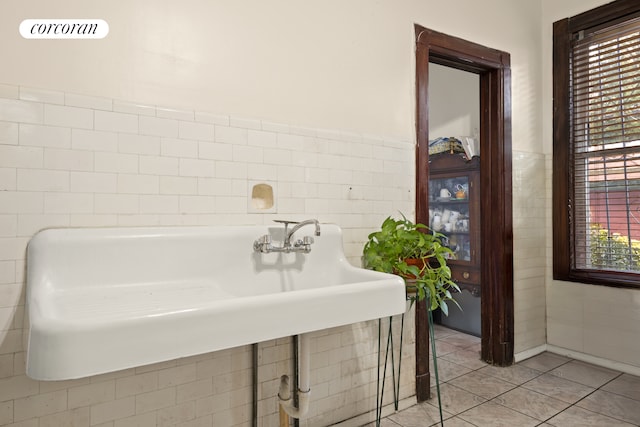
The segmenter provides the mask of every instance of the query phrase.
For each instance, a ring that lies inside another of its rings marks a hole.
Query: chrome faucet
[[[306,225],[315,225],[315,236],[320,236],[320,225],[317,219],[310,219],[301,222],[278,220],[273,221],[284,224],[284,240],[282,246],[276,246],[272,245],[272,240],[271,235],[264,235],[254,242],[253,246],[255,251],[263,253],[278,252],[283,252],[287,253],[294,252],[298,252],[309,253],[314,240],[312,236],[305,236],[301,239],[299,239],[292,244],[291,242],[293,234]],[[296,224],[289,232],[288,230],[289,224]]]
[[[294,224],[296,224],[289,233],[285,232],[286,236],[284,242],[284,246],[290,245],[291,238],[293,234],[301,228],[306,225],[315,224],[315,236],[320,236],[320,227],[319,223],[317,219],[310,219],[300,222]],[[285,230],[287,224],[285,222]]]

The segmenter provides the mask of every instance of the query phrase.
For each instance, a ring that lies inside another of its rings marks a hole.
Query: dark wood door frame
[[[428,127],[428,69],[431,62],[478,74],[480,78],[480,133],[481,233],[481,280],[482,286],[481,309],[482,359],[491,364],[505,366],[513,364],[514,346],[513,268],[511,112],[511,77],[510,54],[415,25],[416,39],[417,144],[416,161],[416,222],[428,223]],[[426,304],[421,303],[416,306],[416,393],[418,402],[430,398],[429,341]]]

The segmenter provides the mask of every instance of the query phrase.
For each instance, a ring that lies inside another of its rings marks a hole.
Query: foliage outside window
[[[640,6],[636,1],[620,0],[554,24],[554,278],[559,279],[625,286],[640,286]]]

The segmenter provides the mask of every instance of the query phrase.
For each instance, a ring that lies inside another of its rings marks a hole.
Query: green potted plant
[[[413,302],[422,300],[428,296],[429,310],[441,309],[444,314],[448,316],[448,306],[447,301],[452,301],[457,305],[451,294],[451,290],[459,291],[457,284],[451,280],[451,271],[447,264],[447,259],[454,253],[442,243],[443,234],[432,232],[426,225],[413,223],[403,215],[401,219],[387,218],[383,222],[380,230],[370,234],[363,250],[363,262],[365,268],[398,275],[404,278],[407,286],[407,295]]]
[[[451,290],[460,291],[459,286],[451,279],[451,270],[447,264],[447,259],[454,254],[452,250],[443,244],[444,234],[433,232],[425,225],[411,222],[402,214],[402,219],[386,218],[379,231],[371,233],[363,249],[363,263],[365,268],[398,275],[405,279],[407,294],[412,303],[428,298],[428,320],[430,332],[440,419],[440,423],[443,427],[443,416],[434,335],[432,311],[439,308],[445,315],[449,315],[447,301],[452,301],[459,307],[457,301],[452,297]],[[399,395],[399,381],[396,386],[398,391],[395,396]]]

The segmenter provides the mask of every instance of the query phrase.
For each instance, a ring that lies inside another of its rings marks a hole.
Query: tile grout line
[[[619,396],[628,398],[635,401],[636,400],[625,395],[607,391],[602,389],[608,384],[621,377],[625,373],[619,372],[612,378],[600,385],[593,388],[593,390],[573,403],[569,403],[537,391],[526,388],[525,385],[534,380],[548,373],[553,376],[578,385],[591,388],[589,384],[583,384],[577,381],[557,375],[551,372],[557,369],[568,364],[576,361],[576,359],[568,358],[569,359],[549,369],[544,370],[540,370],[524,365],[520,365],[536,373],[534,377],[527,380],[519,384],[506,380],[494,375],[482,373],[480,374],[500,380],[512,386],[511,388],[493,397],[464,410],[459,413],[451,415],[447,420],[455,419],[459,419],[477,427],[476,425],[461,417],[471,410],[490,402],[512,411],[530,418],[536,422],[537,427],[549,422],[553,418],[574,407],[584,410],[622,422],[628,422],[613,416],[597,412],[577,406],[577,404],[598,391],[604,391]],[[498,398],[517,389],[520,389],[525,391],[542,395],[560,402],[570,404],[566,408],[543,420],[537,419],[516,409],[503,405],[497,401]],[[459,389],[472,395],[482,399],[486,399],[471,391],[467,390],[450,382],[481,370],[488,366],[493,366],[489,364],[485,364],[485,366],[471,369],[466,373],[454,377],[440,383],[442,385],[446,384]],[[455,350],[436,357],[455,366],[460,366],[468,369],[470,367],[448,359],[447,355],[453,354],[459,351],[475,351],[470,348],[477,345],[458,346],[454,344],[450,344]],[[446,339],[456,333],[451,333],[445,336],[435,338],[436,341],[448,344]],[[425,403],[437,408],[437,405],[433,404],[431,399]],[[440,426],[439,422],[430,425],[433,427]],[[513,363],[514,367],[519,364]]]
[[[527,383],[547,373],[550,373],[551,370],[559,368],[559,367],[569,363],[575,359],[569,359],[569,360],[553,368],[546,371],[540,371],[536,369],[524,366],[532,370],[539,372],[536,376],[520,384],[515,384],[511,382],[506,380],[501,380],[514,386],[514,387],[489,399],[484,402],[466,410],[455,416],[463,414],[468,411],[489,402],[492,402],[505,408],[513,411],[533,419],[537,421],[541,421],[537,419],[521,412],[516,409],[510,408],[501,404],[494,400],[503,395],[519,388],[540,394],[545,395],[523,387]],[[576,404],[571,404],[570,406],[559,412],[553,416],[537,424],[537,426],[545,423],[550,419],[565,411],[571,407]],[[485,367],[472,370],[473,373]],[[479,396],[471,391],[465,390],[466,391],[477,396]],[[489,375],[500,380],[501,378]],[[516,363],[510,366],[515,366],[518,364]],[[494,366],[488,364],[486,366]],[[466,422],[469,421],[462,419]],[[463,377],[462,376],[456,378]]]
[[[551,398],[551,397],[527,388],[524,385],[543,375],[548,373],[555,376],[554,374],[551,374],[551,371],[567,364],[575,360],[576,359],[569,359],[569,360],[553,368],[546,371],[542,371],[539,375],[521,384],[520,387],[529,392],[535,392]],[[585,398],[583,397],[577,401],[569,405],[569,406],[550,417],[541,422],[539,425],[546,423],[553,418],[573,407],[578,402]],[[597,390],[596,388],[591,392],[587,396],[591,394]],[[565,378],[562,379],[569,381],[574,382]],[[584,385],[582,384],[576,382],[576,384]],[[560,400],[555,398],[554,398],[556,400]],[[559,377],[557,378],[563,378]]]
[[[613,381],[624,374],[620,371],[619,374],[615,377],[596,388],[591,392],[578,400],[574,403],[557,414],[554,417],[566,411],[571,408],[576,407],[589,412],[607,417],[622,422],[627,423],[627,421],[613,416],[608,414],[605,414],[588,409],[576,405],[577,404],[598,391],[603,387]],[[619,395],[615,393],[611,393],[623,397],[627,397],[625,396]],[[552,417],[545,421],[545,422],[549,421]],[[607,392],[605,389],[601,391]]]
[[[552,370],[569,363],[575,359],[570,359],[565,362],[557,366],[546,371],[542,371],[532,368],[528,368],[540,373],[534,377],[520,384],[515,384],[509,381],[507,381],[495,376],[486,374],[489,376],[505,382],[513,386],[513,387],[497,395],[490,399],[488,399],[453,416],[457,417],[467,412],[484,404],[491,402],[530,418],[538,422],[539,420],[512,408],[503,405],[494,400],[503,395],[521,387],[528,391],[533,391],[523,387],[523,385],[551,371]],[[479,371],[485,367],[484,365],[483,367],[474,369],[467,373],[459,376],[452,379],[460,378],[470,373]],[[483,399],[483,397],[463,388],[455,386],[455,384],[451,384],[451,385]],[[536,424],[537,425],[543,424],[549,420],[548,419]],[[486,366],[494,366],[487,363]],[[554,415],[555,416],[564,411],[564,410]],[[462,419],[466,422],[470,422],[463,418]],[[512,366],[517,366],[515,362]],[[570,405],[566,410],[574,405]],[[449,362],[455,364],[455,362]],[[444,382],[448,383],[449,381]]]
[[[541,422],[539,425],[550,422],[549,421],[553,418],[566,411],[576,406],[580,402],[596,392],[606,385],[623,375],[620,371],[617,376],[604,383],[589,393],[559,412]],[[544,394],[524,387],[524,385],[545,374],[549,374],[573,383],[589,387],[588,385],[584,384],[565,378],[556,375],[550,372],[577,359],[571,359],[553,368],[546,371],[542,371],[539,375],[523,383],[516,387],[517,388],[521,387],[528,391],[544,395]],[[578,406],[578,408],[600,415],[608,417],[625,423],[626,421],[607,414],[604,414],[586,409]],[[518,409],[509,408],[497,402],[493,402],[497,404],[513,410],[524,415],[529,416],[517,410]],[[498,397],[515,389],[515,388],[496,396],[488,401],[492,401]],[[611,393],[617,395],[617,393]],[[627,396],[619,395],[625,397]]]
[[[610,393],[615,395],[633,400],[639,403],[640,403],[640,400],[631,397],[626,395],[607,390],[601,390],[604,392]],[[617,379],[625,374],[624,372],[620,372],[619,375],[618,375],[605,383],[600,387],[597,389],[599,390],[603,387]],[[626,375],[630,375],[632,374],[628,374]]]

